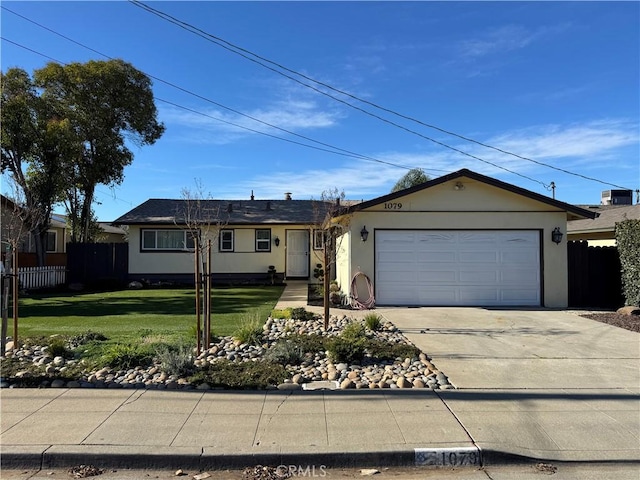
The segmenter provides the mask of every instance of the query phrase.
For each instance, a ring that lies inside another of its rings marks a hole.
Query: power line
[[[508,151],[424,122],[413,117],[405,115],[337,88],[308,76],[232,43],[159,10],[149,6],[138,0],[128,0],[134,5],[219,46],[282,76],[358,111],[413,134],[459,153],[535,182],[542,184],[545,188],[550,189],[549,185],[473,155],[424,135],[347,102],[301,81],[263,63],[265,62],[287,72],[291,73],[340,94],[399,117],[417,123],[421,125],[481,146],[570,175],[618,188],[627,189],[618,185],[564,169]]]
[[[267,126],[308,141],[336,150],[336,152],[331,150],[313,147],[300,142],[295,142],[240,125],[229,122],[216,117],[191,110],[191,111],[206,116],[220,122],[225,123],[256,133],[265,135],[299,145],[331,153],[338,154],[343,151],[344,156],[375,162],[409,170],[412,168],[410,167],[360,154],[316,140],[310,137],[291,131],[231,108],[188,90],[175,84],[145,72],[146,75],[153,79],[207,102]],[[34,21],[3,6],[1,8],[60,37],[106,58],[112,59],[114,58],[68,37],[39,23]],[[52,60],[57,61],[46,55],[7,39],[4,39],[15,45]],[[190,110],[174,103],[173,105],[186,110]],[[158,99],[167,103],[172,104],[172,102]],[[435,169],[428,169],[431,171],[438,171]]]
[[[241,52],[246,52],[258,58],[262,58],[252,53],[235,46],[232,48],[221,43],[231,44],[194,26],[175,18],[165,13],[148,6],[143,3],[136,0],[130,0],[131,3],[161,18],[228,50],[244,58],[295,82],[347,106],[379,120],[384,122],[463,155],[487,164],[510,173],[539,184],[548,189],[548,185],[543,182],[484,159],[461,150],[427,136],[368,111],[336,97],[313,86],[303,82],[295,78],[265,64]],[[234,50],[233,48],[238,48],[239,51]]]

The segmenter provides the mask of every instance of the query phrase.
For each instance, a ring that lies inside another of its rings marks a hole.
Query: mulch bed
[[[640,316],[636,315],[627,315],[614,312],[604,312],[602,313],[596,313],[584,314],[580,316],[604,323],[632,331],[640,333]]]

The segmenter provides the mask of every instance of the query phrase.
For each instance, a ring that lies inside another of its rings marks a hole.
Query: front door
[[[286,238],[286,277],[291,278],[298,277],[305,278],[309,278],[309,232],[306,230],[288,230]]]

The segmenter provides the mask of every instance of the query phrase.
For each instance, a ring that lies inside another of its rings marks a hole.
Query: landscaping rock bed
[[[339,389],[387,388],[391,389],[418,388],[443,389],[453,388],[446,376],[435,367],[424,352],[409,358],[397,358],[393,360],[378,360],[367,353],[359,363],[332,362],[325,350],[310,355],[306,355],[301,363],[284,365],[289,378],[283,378],[281,383],[270,387],[285,390],[301,389],[305,383],[320,381],[332,381]],[[4,388],[23,384],[25,379],[34,375],[34,365],[46,378],[40,383],[40,387],[160,389],[193,389],[206,390],[212,387],[206,383],[192,384],[189,379],[167,374],[158,363],[146,368],[138,367],[126,370],[115,370],[107,367],[94,371],[82,371],[82,360],[66,360],[61,357],[50,358],[46,347],[30,346],[6,352],[7,358],[15,357],[25,364],[24,370],[16,373],[13,377],[0,379],[0,386]],[[300,320],[268,318],[264,326],[260,345],[241,344],[232,337],[222,337],[193,361],[200,369],[220,361],[241,362],[259,361],[265,357],[273,346],[294,336],[305,336],[314,335],[326,337],[337,337],[347,325],[356,322],[343,314],[330,317],[328,330],[324,332],[324,319]],[[384,322],[377,331],[366,330],[367,337],[391,345],[412,345],[390,322]],[[64,380],[60,378],[69,369],[81,371],[74,380]]]

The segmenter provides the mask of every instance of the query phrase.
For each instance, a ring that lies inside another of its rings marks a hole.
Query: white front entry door
[[[288,230],[286,238],[286,277],[296,277],[309,278],[309,232],[306,230]]]
[[[540,233],[534,230],[441,231],[437,230],[384,230],[375,232],[375,254],[376,302],[381,305],[497,306],[539,306],[541,302]]]

